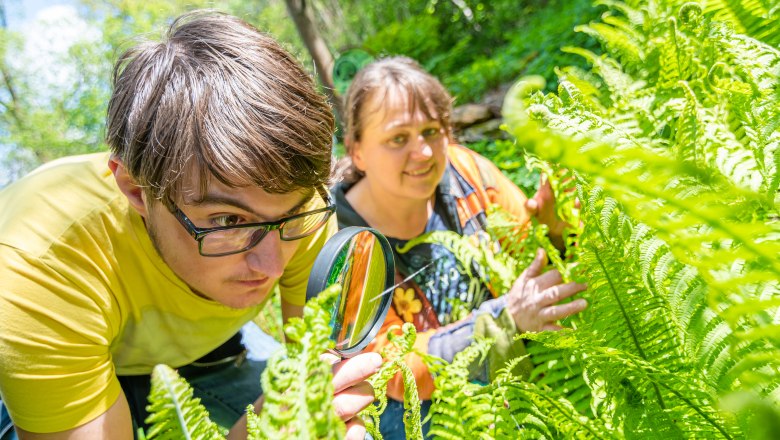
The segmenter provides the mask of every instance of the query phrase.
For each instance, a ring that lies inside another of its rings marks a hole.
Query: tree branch
[[[0,102],[11,115],[18,125],[22,122],[16,109],[19,101],[13,82],[12,76],[8,70],[8,69],[3,58],[0,62],[0,75],[10,98],[10,102]],[[7,31],[7,21],[5,4],[4,0],[0,0],[0,29],[3,33]]]
[[[289,14],[295,23],[297,30],[309,52],[314,62],[316,71],[328,97],[335,111],[337,120],[341,121],[343,112],[341,100],[335,96],[332,75],[332,67],[334,63],[333,57],[325,41],[322,37],[315,23],[311,6],[306,0],[285,0]]]

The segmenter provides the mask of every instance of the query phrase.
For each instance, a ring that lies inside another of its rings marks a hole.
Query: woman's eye
[[[394,146],[402,146],[406,145],[408,139],[407,135],[396,135],[390,139],[390,144]]]
[[[422,131],[422,133],[423,137],[428,138],[434,138],[439,136],[441,132],[440,128],[432,127],[431,128],[427,128]]]
[[[233,226],[241,223],[241,218],[236,215],[225,215],[216,217],[211,220],[214,225],[218,227],[222,227]]]

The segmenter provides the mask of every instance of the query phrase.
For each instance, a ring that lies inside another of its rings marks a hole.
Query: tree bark
[[[0,101],[0,103],[4,108],[13,118],[18,125],[22,124],[21,118],[18,112],[19,101],[12,75],[5,63],[5,60],[0,60],[0,78],[5,86],[8,96],[10,102],[4,102]],[[7,32],[7,21],[5,3],[1,0],[0,1],[0,29]]]
[[[313,10],[309,1],[305,0],[285,0],[288,12],[295,24],[298,32],[301,37],[311,56],[315,65],[315,69],[326,94],[333,107],[338,122],[342,121],[343,110],[341,101],[334,93],[334,88],[332,74],[332,67],[334,63],[333,57],[325,41],[321,35],[314,20]]]

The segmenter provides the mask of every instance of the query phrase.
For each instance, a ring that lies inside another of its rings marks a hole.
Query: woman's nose
[[[412,152],[413,156],[422,159],[427,159],[433,156],[433,151],[431,147],[426,140],[424,136],[418,135],[417,142]]]

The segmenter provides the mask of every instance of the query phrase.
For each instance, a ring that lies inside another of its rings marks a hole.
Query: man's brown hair
[[[162,42],[144,42],[126,51],[118,60],[114,69],[114,91],[108,107],[107,142],[139,185],[151,196],[168,206],[179,197],[184,175],[194,171],[199,178],[199,191],[202,196],[211,177],[233,187],[256,185],[270,193],[283,193],[326,185],[329,179],[334,118],[325,97],[316,91],[313,80],[277,42],[239,19],[211,11],[194,11],[176,19]]]

